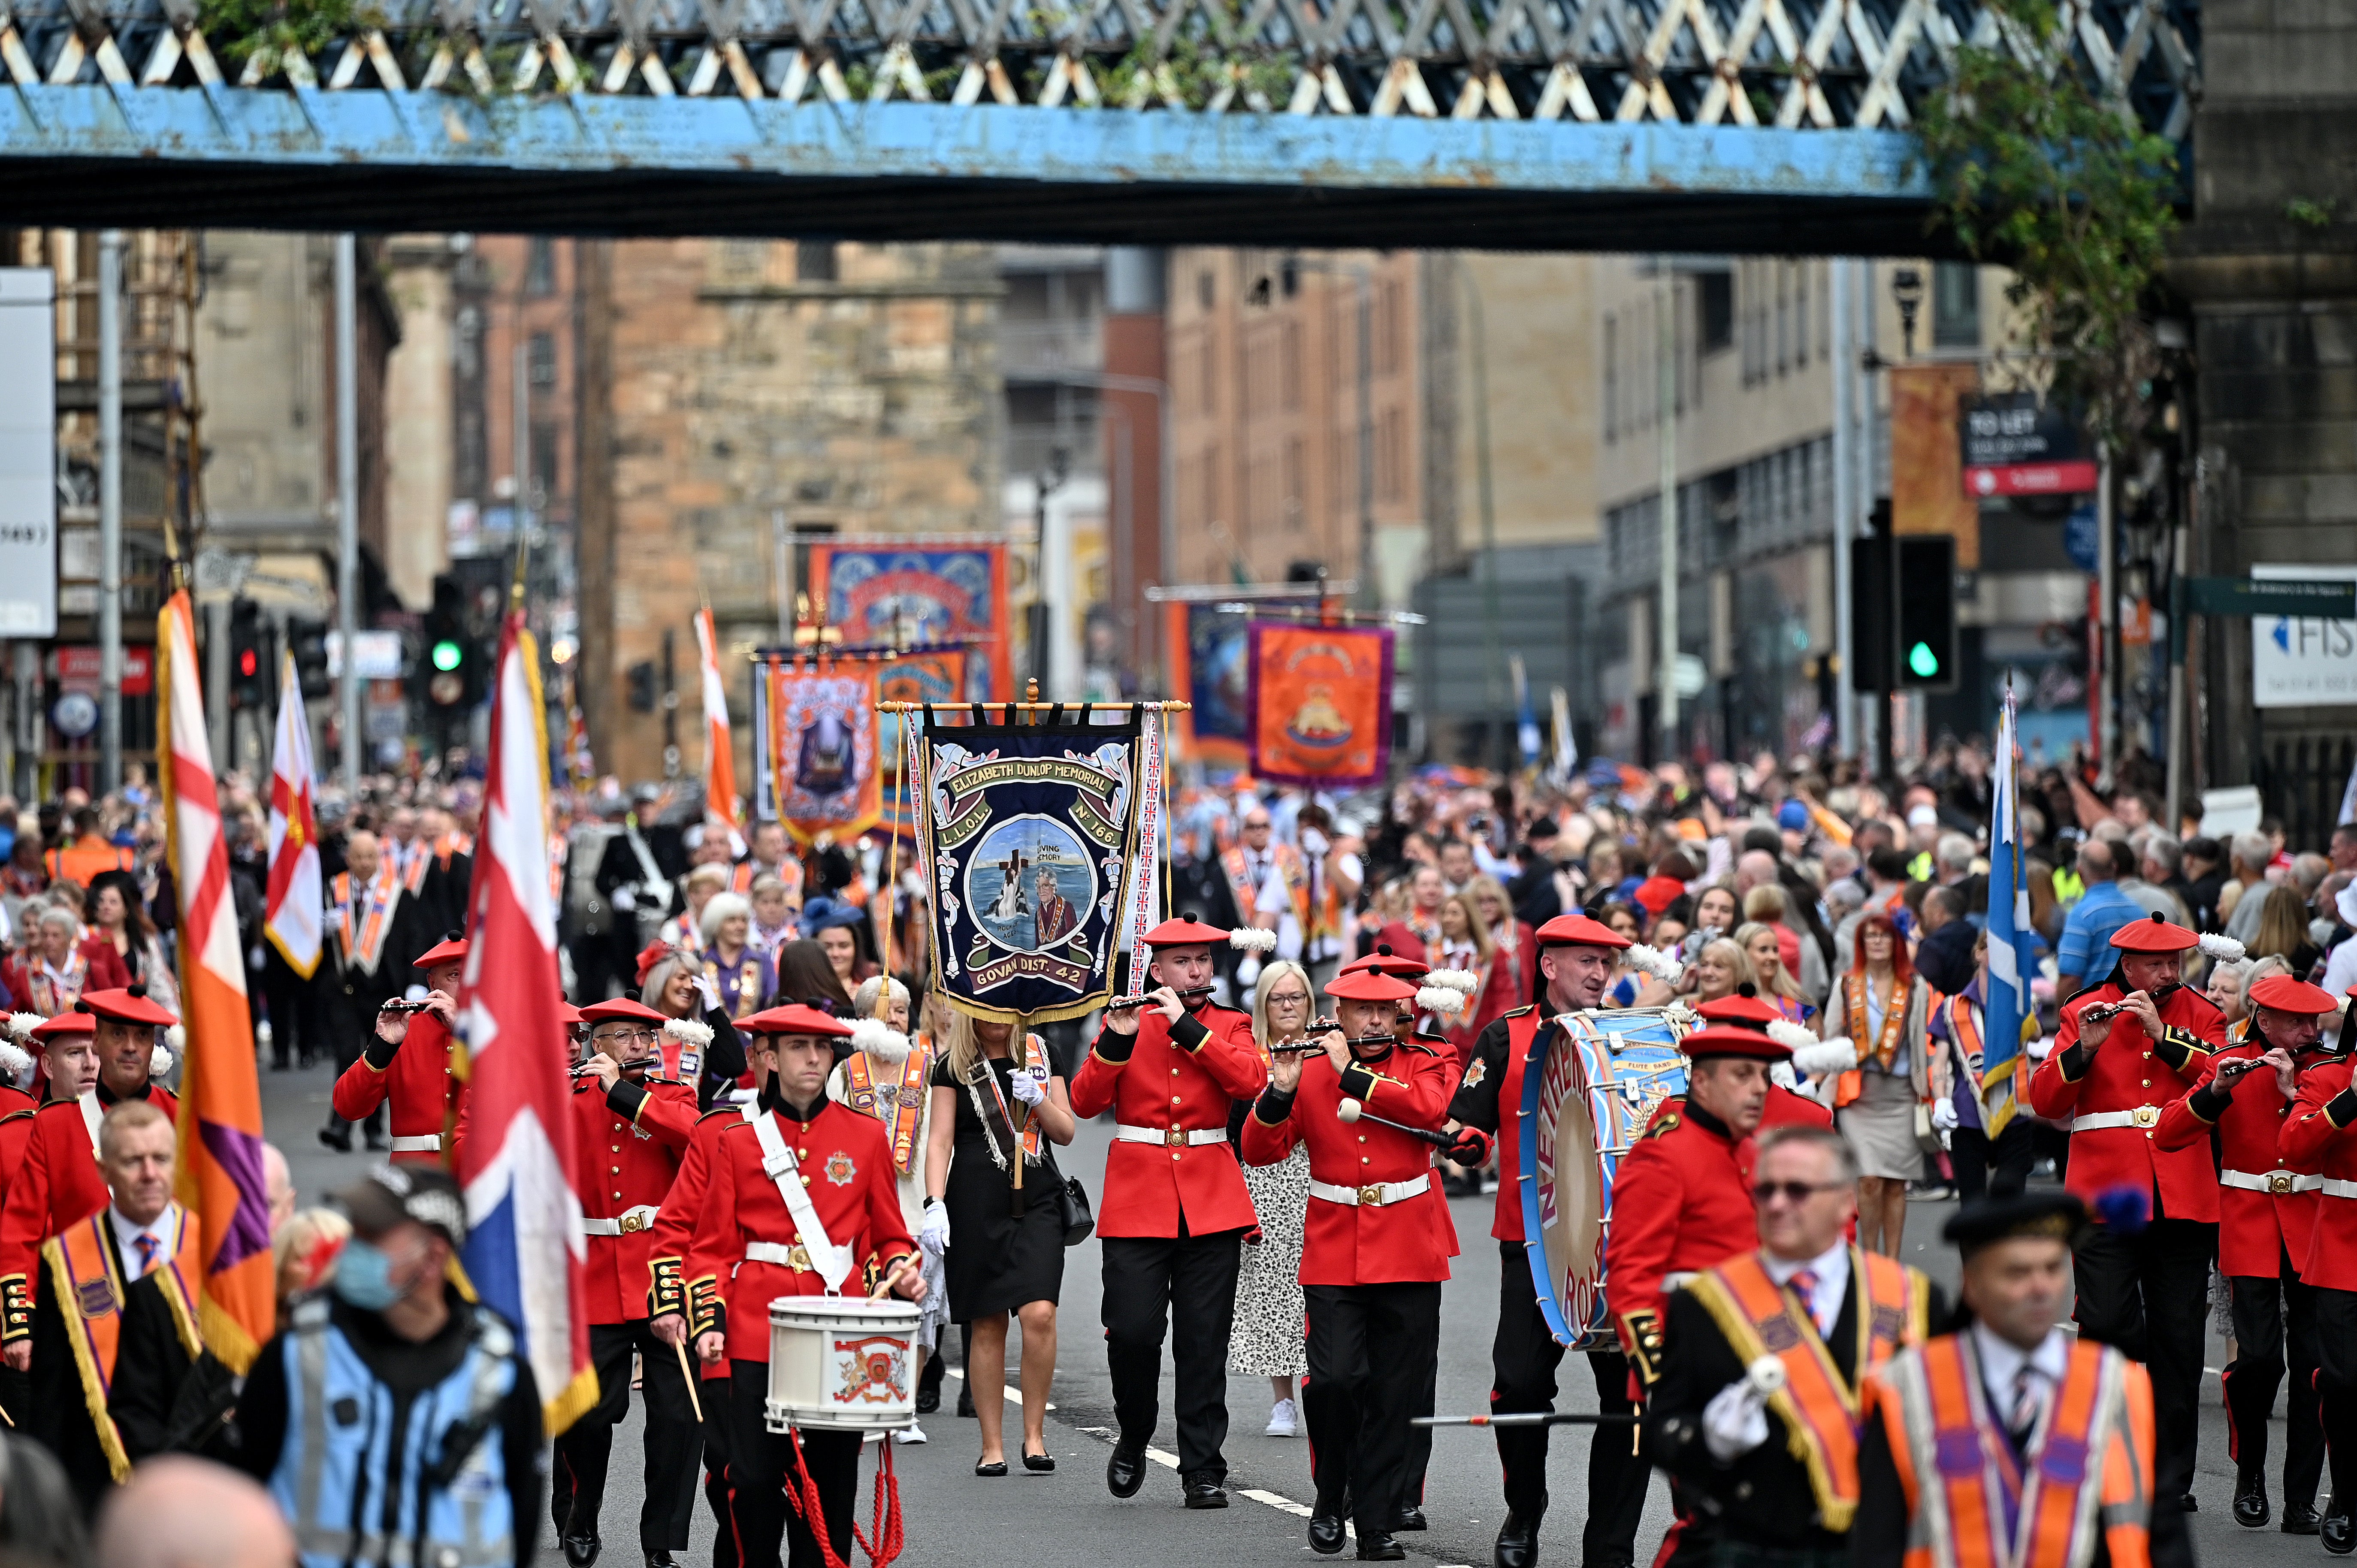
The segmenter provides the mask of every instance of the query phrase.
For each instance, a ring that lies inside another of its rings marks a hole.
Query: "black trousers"
[[[731,1502],[741,1568],[780,1568],[781,1536],[791,1568],[823,1568],[825,1559],[817,1540],[784,1495],[791,1476],[799,1492],[791,1434],[769,1433],[765,1421],[766,1362],[733,1361],[731,1380],[743,1396],[732,1400]],[[852,1557],[861,1433],[811,1428],[800,1433],[803,1463],[818,1490],[823,1519],[837,1559],[848,1563]]]
[[[332,1040],[332,1051],[339,1078],[360,1059],[373,1036],[374,1003],[371,1003],[365,1018],[352,1007],[339,1006],[331,1002],[322,1009]],[[380,1138],[384,1134],[386,1110],[383,1101],[365,1119],[364,1131],[369,1139]],[[352,1125],[330,1109],[327,1124],[331,1131],[348,1134]]]
[[[2023,1191],[2035,1155],[2032,1121],[2026,1115],[2017,1114],[1994,1142],[1981,1129],[1955,1128],[1951,1136],[1950,1158],[1960,1202],[1973,1202],[1986,1196],[2007,1197]]]
[[[272,943],[264,942],[263,980],[272,1029],[274,1066],[284,1068],[308,1061],[330,1048],[323,1024],[319,993],[320,976],[317,972],[307,979],[293,969]]]
[[[2171,1499],[2190,1490],[2198,1434],[2197,1399],[2202,1367],[2209,1268],[2215,1252],[2216,1224],[2161,1218],[2136,1235],[2120,1235],[2108,1227],[2095,1226],[2076,1250],[2077,1321],[2083,1334],[2146,1364],[2152,1384],[2156,1434],[2153,1496]]]
[[[2314,1317],[2318,1362],[2317,1398],[2330,1459],[2332,1485],[2332,1510],[2344,1515],[2357,1508],[2357,1292],[2319,1288],[2314,1293]]]
[[[704,1494],[716,1524],[713,1568],[738,1568],[742,1558],[737,1546],[730,1502],[730,1455],[733,1450],[732,1377],[702,1378],[697,1391],[703,1412],[703,1444]]]
[[[642,1553],[685,1551],[692,1515],[699,1434],[677,1352],[653,1337],[645,1319],[589,1326],[590,1350],[601,1390],[598,1402],[554,1442],[551,1476],[551,1514],[560,1536],[584,1528],[595,1531],[604,1496],[614,1431],[628,1412],[633,1351],[643,1359],[642,1394],[646,1415],[644,1439],[644,1498],[640,1520],[640,1541]]]
[[[1215,1483],[1224,1480],[1227,1467],[1222,1452],[1228,1425],[1224,1399],[1234,1295],[1240,1266],[1240,1230],[1228,1230],[1202,1236],[1103,1239],[1103,1318],[1121,1447],[1136,1453],[1151,1443],[1159,1419],[1158,1381],[1165,1329],[1171,1338],[1179,1466],[1182,1477],[1204,1476]]]
[[[2287,1439],[2282,1498],[2285,1509],[2312,1507],[2323,1465],[2324,1437],[2316,1391],[2319,1350],[2316,1319],[2316,1289],[2301,1283],[2290,1260],[2279,1251],[2279,1277],[2228,1277],[2236,1355],[2221,1375],[2230,1423],[2230,1454],[2243,1474],[2264,1474],[2267,1455],[2269,1419],[2276,1391],[2288,1368],[2292,1382],[2287,1408]]]
[[[1318,1514],[1339,1515],[1348,1498],[1361,1541],[1390,1531],[1402,1504],[1413,1415],[1429,1413],[1428,1391],[1437,1352],[1441,1285],[1437,1282],[1340,1286],[1306,1285],[1307,1373],[1303,1391]]]

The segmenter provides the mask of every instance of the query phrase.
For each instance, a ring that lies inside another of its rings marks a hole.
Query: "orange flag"
[[[733,750],[725,685],[719,664],[716,634],[711,611],[707,607],[698,610],[694,622],[700,654],[702,697],[707,728],[705,774],[707,809],[736,823],[740,821],[733,764]]]
[[[264,1128],[244,971],[203,706],[189,597],[185,589],[169,597],[159,616],[157,641],[157,762],[170,864],[178,904],[178,940],[186,1043],[178,1112],[176,1197],[197,1219],[199,1238],[199,1326],[207,1347],[236,1373],[243,1374],[275,1329],[275,1284],[264,1163]]]

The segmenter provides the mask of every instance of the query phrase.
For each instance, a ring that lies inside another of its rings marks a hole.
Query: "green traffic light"
[[[437,671],[447,672],[456,670],[460,663],[463,656],[459,644],[454,640],[446,639],[436,642],[431,651],[431,661]]]
[[[1917,677],[1929,680],[1940,674],[1940,659],[1926,642],[1919,640],[1912,645],[1908,655],[1909,667]]]

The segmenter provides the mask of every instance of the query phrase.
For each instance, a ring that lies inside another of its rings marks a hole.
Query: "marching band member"
[[[1437,1122],[1457,1083],[1455,1054],[1398,1036],[1399,1004],[1414,999],[1416,987],[1382,973],[1363,972],[1339,977],[1325,989],[1338,1003],[1340,1027],[1323,1035],[1315,1064],[1293,1051],[1274,1056],[1270,1080],[1243,1128],[1243,1156],[1252,1165],[1275,1165],[1301,1144],[1310,1152],[1310,1188],[1301,1278],[1306,1299],[1308,1377],[1303,1392],[1318,1492],[1308,1534],[1313,1551],[1329,1555],[1342,1549],[1345,1497],[1355,1510],[1359,1560],[1397,1561],[1405,1553],[1391,1532],[1403,1505],[1411,1417],[1426,1403],[1438,1341],[1441,1284],[1448,1276],[1455,1235],[1434,1221],[1430,1144],[1376,1120],[1345,1122],[1339,1113],[1343,1099],[1355,1100],[1385,1121],[1420,1129]]]
[[[105,1205],[107,1193],[96,1159],[98,1128],[106,1112],[118,1102],[146,1100],[170,1117],[177,1115],[178,1099],[151,1079],[156,1030],[178,1020],[134,989],[85,993],[81,1012],[62,1014],[35,1030],[53,1065],[87,1048],[95,1058],[95,1073],[80,1061],[65,1068],[71,1079],[52,1080],[54,1096],[36,1115],[23,1162],[0,1207],[0,1336],[6,1365],[23,1373],[31,1364],[36,1262],[44,1242]]]
[[[2154,1491],[2156,1400],[2143,1367],[2090,1337],[2067,1335],[2060,1322],[2072,1297],[2071,1235],[2086,1225],[2086,1207],[2071,1193],[2031,1191],[1968,1207],[1949,1220],[1943,1235],[1963,1250],[1962,1297],[1971,1326],[1900,1352],[1865,1380],[1858,1464],[1859,1508],[1850,1531],[1849,1560],[1854,1568],[1963,1568],[2003,1563],[2020,1568],[2193,1568],[2189,1531],[2175,1498]]]
[[[662,1076],[656,1045],[663,1016],[631,999],[617,998],[580,1010],[589,1031],[589,1055],[575,1076],[572,1102],[576,1148],[580,1150],[590,1354],[598,1377],[600,1402],[554,1440],[550,1496],[553,1520],[568,1564],[587,1568],[600,1552],[598,1520],[615,1428],[627,1413],[633,1353],[640,1358],[645,1410],[645,1484],[639,1542],[648,1568],[671,1568],[688,1543],[698,1445],[697,1430],[683,1368],[650,1331],[646,1290],[654,1219],[668,1197],[697,1119],[694,1089]]]
[[[372,1037],[361,1054],[337,1079],[331,1096],[334,1113],[347,1122],[362,1122],[381,1105],[387,1107],[393,1160],[442,1165],[444,1135],[459,1087],[447,1069],[456,1002],[468,946],[462,934],[453,933],[412,961],[428,993],[421,1004],[388,1000],[377,1013]]]
[[[1557,1016],[1600,1006],[1620,953],[1631,942],[1595,920],[1575,912],[1550,919],[1536,931],[1539,972],[1546,984],[1543,1004],[1515,1008],[1493,1022],[1480,1035],[1449,1109],[1450,1127],[1469,1130],[1464,1151],[1448,1155],[1460,1165],[1479,1166],[1488,1137],[1495,1137],[1500,1181],[1491,1234],[1500,1242],[1501,1298],[1492,1351],[1491,1413],[1518,1413],[1551,1410],[1556,1391],[1555,1374],[1564,1353],[1541,1313],[1526,1250],[1521,1192],[1517,1122],[1525,1065]],[[1583,1559],[1589,1568],[1629,1568],[1641,1516],[1646,1467],[1620,1430],[1600,1426],[1591,1441],[1588,1468],[1589,1515],[1583,1537]],[[1530,1568],[1537,1560],[1537,1533],[1549,1502],[1546,1486],[1547,1427],[1496,1429],[1507,1512],[1492,1551],[1496,1568]],[[1601,1409],[1609,1413],[1631,1411],[1629,1363],[1620,1351],[1587,1352]]]
[[[1791,1059],[1791,1047],[1752,1029],[1713,1024],[1687,1036],[1681,1046],[1690,1063],[1688,1091],[1681,1110],[1658,1116],[1617,1166],[1605,1258],[1608,1299],[1624,1350],[1647,1401],[1662,1372],[1663,1326],[1668,1294],[1690,1275],[1758,1245],[1751,1140],[1765,1112],[1771,1064]],[[1675,1488],[1679,1517],[1657,1561],[1686,1563],[1708,1549],[1712,1526],[1684,1488]]]
[[[1211,1003],[1212,948],[1229,934],[1187,917],[1164,921],[1145,935],[1154,952],[1143,1006],[1108,1008],[1103,1030],[1070,1087],[1071,1110],[1080,1119],[1115,1110],[1117,1125],[1097,1221],[1103,1271],[1103,1312],[1119,1434],[1106,1469],[1108,1487],[1116,1498],[1133,1497],[1143,1483],[1146,1448],[1158,1421],[1158,1378],[1166,1327],[1172,1339],[1181,1479],[1188,1508],[1225,1508],[1226,1366],[1243,1234],[1255,1219],[1227,1129],[1230,1103],[1258,1095],[1265,1080],[1246,1014]]]
[[[1920,1272],[1856,1247],[1849,1236],[1857,1208],[1857,1165],[1846,1141],[1829,1126],[1788,1123],[1761,1131],[1756,1162],[1759,1247],[1701,1271],[1670,1297],[1659,1379],[1648,1396],[1642,1438],[1646,1455],[1673,1477],[1698,1505],[1677,1537],[1680,1555],[1692,1562],[1708,1555],[1707,1537],[1726,1541],[1747,1563],[1816,1564],[1842,1552],[1859,1500],[1856,1391],[1861,1378],[1901,1348],[1924,1341],[1937,1294]]]
[[[2352,1508],[2357,1508],[2357,1091],[2351,1058],[2345,1054],[2304,1071],[2298,1082],[2298,1096],[2283,1124],[2278,1147],[2287,1168],[2316,1171],[2322,1176],[2312,1233],[2301,1268],[2302,1282],[2313,1289],[2318,1371],[2316,1385],[2332,1481],[2330,1508],[2319,1526],[2327,1552],[2342,1556],[2357,1550],[2357,1523],[2352,1523]]]
[[[2288,1362],[2294,1393],[2288,1403],[2284,1478],[2284,1520],[2287,1533],[2311,1533],[2317,1529],[2314,1498],[2323,1465],[2324,1434],[2314,1398],[2318,1356],[2315,1289],[2300,1278],[2321,1179],[2310,1160],[2298,1168],[2283,1157],[2278,1144],[2300,1073],[2323,1058],[2319,1015],[2333,1010],[2335,999],[2324,989],[2279,973],[2252,983],[2246,994],[2249,1036],[2211,1057],[2198,1086],[2166,1107],[2155,1129],[2154,1148],[2169,1153],[2216,1140],[2220,1169],[2218,1262],[2228,1284],[2236,1355],[2221,1374],[2237,1480],[2233,1509],[2237,1522],[2254,1529],[2268,1522],[2266,1465],[2270,1414]]]
[[[768,1304],[779,1295],[814,1295],[889,1281],[898,1294],[920,1302],[925,1287],[915,1267],[918,1248],[902,1223],[889,1144],[878,1122],[828,1100],[823,1087],[850,1026],[799,1004],[770,1011],[765,1036],[769,1078],[752,1118],[719,1118],[709,1187],[683,1273],[690,1283],[695,1352],[706,1363],[727,1358],[737,1397],[732,1400],[731,1505],[737,1541],[745,1568],[776,1568],[781,1533],[790,1539],[792,1568],[822,1568],[825,1558],[813,1527],[825,1529],[838,1561],[852,1552],[854,1498],[861,1441],[858,1431],[808,1429],[799,1434],[800,1464],[816,1486],[821,1519],[802,1518],[798,1486],[791,1508],[787,1489],[797,1466],[794,1436],[770,1433],[764,1419],[770,1342]]]
[[[2112,977],[2064,1002],[2055,1048],[2030,1079],[2031,1110],[2043,1118],[2068,1122],[2072,1136],[2065,1186],[2093,1208],[2099,1196],[2124,1186],[2150,1201],[2150,1223],[2133,1234],[2099,1223],[2081,1231],[2076,1242],[2077,1320],[2082,1332],[2119,1349],[2148,1369],[2159,1438],[2155,1495],[2183,1499],[2189,1509],[2198,1429],[2194,1408],[2201,1369],[2207,1283],[2219,1216],[2217,1176],[2206,1142],[2170,1152],[2160,1149],[2155,1136],[2162,1109],[2196,1085],[2212,1053],[2226,1045],[2220,1011],[2199,992],[2180,982],[2182,955],[2202,939],[2157,916],[2124,925],[2110,940],[2120,957]]]
[[[1820,1042],[1803,1026],[1791,1024],[1779,1008],[1760,999],[1751,983],[1742,983],[1732,996],[1697,1004],[1693,1010],[1707,1023],[1730,1025],[1766,1034],[1792,1047],[1794,1061],[1770,1063],[1769,1090],[1760,1118],[1761,1130],[1787,1124],[1834,1130],[1834,1114],[1824,1103],[1792,1086],[1793,1068],[1804,1065],[1803,1053],[1813,1053],[1813,1073],[1849,1070],[1838,1065],[1845,1058],[1853,1068],[1856,1057],[1844,1041]],[[1663,1114],[1683,1107],[1683,1098],[1663,1103]]]

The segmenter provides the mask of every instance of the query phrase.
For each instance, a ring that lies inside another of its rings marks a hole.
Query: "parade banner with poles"
[[[820,620],[841,632],[844,643],[899,648],[972,641],[982,655],[970,661],[964,700],[985,701],[1014,693],[1006,545],[993,535],[837,536],[810,547],[811,596]]]
[[[464,1267],[480,1298],[512,1326],[543,1397],[546,1434],[557,1435],[597,1403],[599,1385],[590,1359],[584,1285],[586,1261],[569,1069],[548,862],[548,755],[536,643],[525,627],[520,590],[502,628],[496,665],[485,798],[468,908],[468,950],[459,1000],[459,1039],[451,1051],[451,1069],[465,1084],[469,1134],[457,1144],[455,1174],[467,1197],[468,1225]]]
[[[1102,1004],[1111,993],[1116,954],[1131,951],[1134,973],[1144,970],[1135,946],[1152,921],[1139,922],[1159,896],[1152,870],[1159,843],[1163,703],[1065,704],[1028,702],[972,709],[947,705],[910,714],[908,768],[922,802],[918,825],[919,863],[931,894],[932,983],[957,1009],[974,1017],[1028,1024],[1078,1016]],[[945,712],[966,715],[967,724],[942,723]]]
[[[245,973],[201,693],[189,595],[183,587],[166,600],[157,627],[157,771],[178,913],[184,1044],[174,1196],[197,1220],[199,1239],[199,1325],[204,1343],[232,1371],[242,1376],[275,1329],[276,1283],[263,1158],[264,1127]]]
[[[1247,660],[1251,683],[1250,770],[1255,779],[1265,782],[1338,791],[1379,784],[1385,780],[1390,752],[1394,634],[1389,626],[1357,626],[1322,619],[1312,621],[1254,620],[1251,625]]]
[[[321,959],[323,940],[323,877],[314,809],[314,775],[310,739],[296,662],[290,650],[282,656],[282,691],[274,750],[268,820],[268,875],[264,929],[266,936],[291,969],[307,981]]]
[[[1987,958],[1982,1084],[1987,1136],[1996,1138],[2018,1110],[2016,1082],[2026,1038],[2035,1028],[2035,1014],[2029,992],[2029,976],[2035,972],[2033,934],[2019,825],[2016,696],[2009,683],[2005,692],[1996,742],[1986,927]]]
[[[734,770],[733,746],[725,684],[719,666],[717,639],[712,613],[708,606],[698,610],[694,621],[700,656],[701,689],[706,730],[705,772],[706,806],[736,824],[742,822]]]
[[[1289,610],[1315,611],[1321,596],[1298,585],[1186,585],[1148,587],[1145,596],[1162,607],[1168,689],[1183,694],[1189,705],[1174,714],[1174,755],[1222,769],[1243,769],[1249,760],[1250,682],[1248,668],[1248,616]],[[1355,585],[1339,584],[1327,592],[1347,596]]]
[[[822,651],[816,658],[770,651],[756,654],[753,714],[756,753],[756,816],[780,822],[794,840],[808,845],[824,833],[842,840],[876,824],[883,814],[877,716],[879,656]]]

